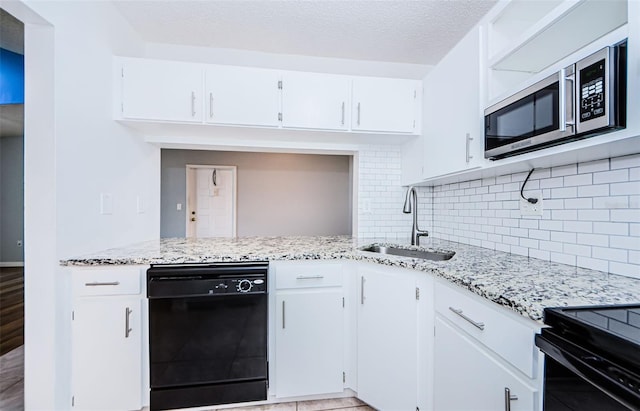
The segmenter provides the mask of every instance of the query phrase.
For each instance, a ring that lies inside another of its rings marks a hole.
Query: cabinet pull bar
[[[450,310],[465,320],[470,323],[477,328],[484,331],[485,325],[484,323],[475,321],[464,314],[462,310],[451,307],[449,307]]]
[[[192,117],[195,117],[196,112],[195,111],[195,93],[196,92],[192,91],[191,96],[191,111]]]
[[[285,302],[283,299],[282,304],[282,329],[285,329]]]
[[[361,103],[359,102],[357,106],[357,125],[360,126],[361,108]]]
[[[466,163],[468,164],[473,157],[470,153],[470,143],[473,139],[470,135],[470,133],[466,133]]]
[[[364,303],[364,298],[365,300],[364,293],[364,285],[365,279],[363,275],[361,278],[361,305],[365,304]]]
[[[344,125],[345,123],[345,103],[343,100],[341,108],[341,125]]]
[[[210,93],[210,100],[209,104],[210,112],[210,118],[213,118],[213,95],[214,94]]]
[[[505,411],[511,411],[511,401],[519,400],[517,399],[519,398],[515,395],[511,395],[509,387],[505,387],[505,391],[504,395],[505,401]]]
[[[125,314],[125,338],[129,338],[129,336],[132,330],[132,328],[130,328],[130,316],[132,312],[132,310],[128,307],[126,307]]]
[[[321,275],[307,276],[299,275],[301,276],[297,276],[296,279],[300,280],[315,279],[321,279],[325,277]]]
[[[85,283],[85,286],[116,286],[120,284],[120,282],[119,281],[116,281],[112,282],[97,282]]]

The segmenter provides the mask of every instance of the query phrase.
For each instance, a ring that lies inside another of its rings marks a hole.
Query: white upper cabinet
[[[355,131],[401,133],[419,133],[419,125],[417,119],[417,115],[422,93],[421,88],[421,82],[416,80],[382,78],[362,77],[353,77],[353,84],[351,128]]]
[[[205,122],[215,124],[275,127],[279,126],[280,91],[278,87],[279,83],[279,73],[274,70],[229,66],[208,65],[205,71]]]
[[[283,72],[282,79],[282,127],[333,130],[348,130],[350,117],[350,77],[346,76],[299,72]]]
[[[480,106],[480,61],[481,39],[479,28],[473,28],[456,46],[427,76],[424,81],[425,94],[424,115],[424,179],[466,170],[477,166],[483,158],[483,141],[482,112]]]
[[[120,73],[122,80],[122,98],[121,111],[123,119],[167,121],[176,122],[202,122],[203,118],[203,70],[201,65],[188,63],[128,58],[123,58]]]

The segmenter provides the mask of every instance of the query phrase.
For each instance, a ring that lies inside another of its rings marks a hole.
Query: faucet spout
[[[419,240],[421,236],[428,236],[428,231],[424,230],[420,230],[418,227],[417,204],[417,196],[415,188],[416,187],[410,186],[407,191],[403,208],[403,213],[407,214],[412,213],[412,217],[411,241],[411,245],[419,245]]]

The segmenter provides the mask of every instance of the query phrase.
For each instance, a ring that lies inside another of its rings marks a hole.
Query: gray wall
[[[17,240],[23,240],[24,224],[24,163],[23,136],[0,137],[0,262],[24,262],[24,247],[17,247]]]
[[[161,157],[161,237],[185,237],[186,189],[186,165],[216,165],[237,166],[237,236],[321,235],[352,235],[352,203],[351,156],[205,151],[163,149]],[[181,212],[176,209],[177,203],[184,204]]]

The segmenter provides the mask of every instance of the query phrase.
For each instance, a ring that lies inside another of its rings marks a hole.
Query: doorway
[[[190,238],[219,237],[235,237],[237,233],[237,225],[236,221],[237,209],[237,166],[198,165],[186,165],[186,236]]]

